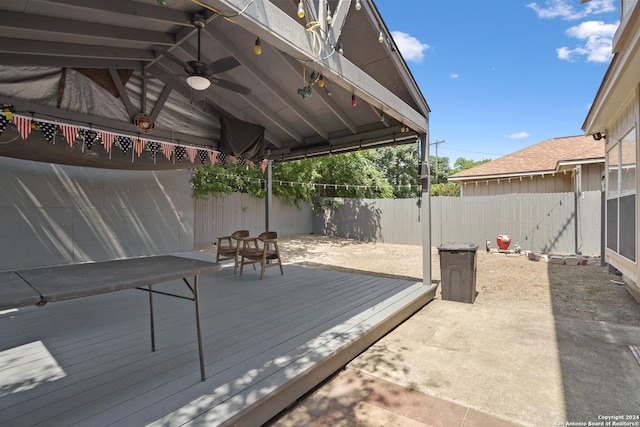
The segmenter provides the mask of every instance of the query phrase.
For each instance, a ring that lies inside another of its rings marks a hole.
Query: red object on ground
[[[496,240],[499,248],[501,250],[507,250],[510,245],[511,241],[511,237],[508,235],[498,235]]]

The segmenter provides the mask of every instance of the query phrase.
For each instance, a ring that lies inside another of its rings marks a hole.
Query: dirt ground
[[[509,254],[491,253],[478,249],[477,257],[476,289],[478,293],[475,304],[509,304],[513,309],[529,310],[549,309],[556,316],[587,320],[604,321],[632,325],[640,325],[640,306],[627,291],[624,285],[620,285],[621,277],[609,272],[607,267],[601,267],[599,258],[592,258],[587,265],[575,266],[552,264],[541,261],[531,261],[522,254]],[[297,235],[278,239],[284,263],[293,263],[333,269],[354,270],[363,273],[399,276],[422,281],[422,250],[420,246],[380,243],[367,243],[346,239],[315,235]],[[440,281],[439,257],[437,248],[432,248],[432,281]]]

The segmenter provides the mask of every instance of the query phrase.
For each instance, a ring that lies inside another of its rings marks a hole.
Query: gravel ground
[[[620,277],[609,272],[607,267],[601,267],[599,258],[591,258],[587,265],[575,266],[552,264],[541,261],[531,261],[522,254],[489,253],[484,250],[477,250],[476,288],[478,295],[475,304],[507,304],[515,309],[547,309],[553,311],[554,315],[577,319],[601,321],[633,325],[640,325],[640,307],[624,287],[616,283],[621,281]],[[332,269],[355,270],[362,273],[398,276],[422,280],[422,247],[418,246],[381,243],[368,243],[347,239],[315,235],[296,235],[278,239],[284,263],[297,263]],[[432,248],[432,280],[440,281],[440,268],[437,248]]]

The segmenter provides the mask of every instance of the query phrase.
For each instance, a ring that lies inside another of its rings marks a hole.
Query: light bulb
[[[259,55],[262,53],[261,42],[260,38],[258,37],[255,42],[255,44],[253,50],[255,55]]]
[[[343,55],[344,53],[343,45],[342,42],[339,42],[336,49],[339,54]]]
[[[322,88],[323,88],[325,84],[324,80],[323,75],[320,75],[319,79],[318,80],[318,86]]]
[[[379,33],[378,42],[382,44],[384,41],[384,37],[382,31]]]
[[[355,9],[358,11],[360,11],[362,6],[361,7],[361,3],[360,0],[356,0]]]
[[[333,21],[332,16],[329,12],[326,19],[326,21],[328,26],[331,26]]]
[[[303,0],[300,0],[298,5],[298,9],[297,13],[299,18],[301,19],[305,17],[304,7],[303,2]]]
[[[351,104],[354,108],[357,104],[357,102],[355,94],[353,94],[351,100]]]

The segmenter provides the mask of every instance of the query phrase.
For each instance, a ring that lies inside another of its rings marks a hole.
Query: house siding
[[[469,180],[465,182],[460,182],[461,186],[461,196],[466,197],[501,195],[519,193],[549,193],[570,192],[574,191],[573,180],[573,172],[567,171],[566,173],[562,172],[540,176],[529,176],[501,179]],[[598,171],[598,191],[600,188],[600,171]]]
[[[607,164],[609,164],[609,149],[613,147],[631,130],[635,127],[636,131],[636,137],[635,164],[638,165],[638,154],[640,150],[638,134],[638,125],[640,122],[640,97],[638,94],[640,90],[640,86],[637,82],[632,98],[626,106],[613,119],[607,127]],[[608,247],[606,250],[606,261],[620,271],[623,275],[631,293],[640,303],[640,285],[639,287],[640,268],[636,260],[631,260],[620,253],[613,250]],[[635,238],[635,249],[634,253],[638,254],[638,244],[637,231],[639,228],[637,213],[640,209],[638,202],[638,198],[634,195],[633,199],[635,208],[635,228],[634,232]],[[612,209],[613,205],[608,200],[606,214],[606,224],[611,224],[610,216],[617,214],[617,209]],[[612,241],[611,229],[608,225],[607,230],[607,241]],[[638,174],[636,172],[636,192],[640,185]]]

